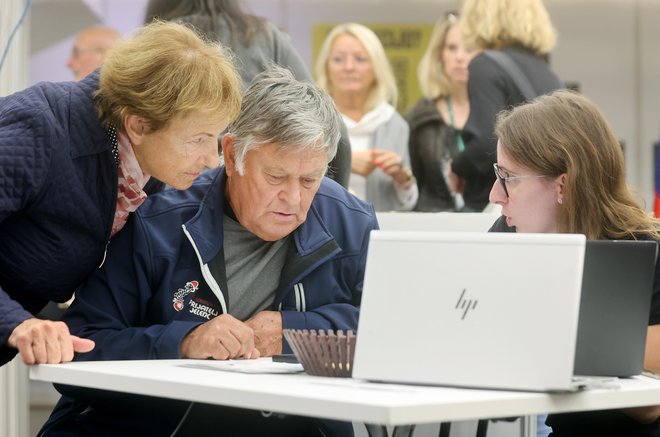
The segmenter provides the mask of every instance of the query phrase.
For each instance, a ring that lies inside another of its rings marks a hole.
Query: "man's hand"
[[[260,352],[262,356],[270,356],[282,353],[282,320],[281,313],[276,311],[263,311],[244,322],[253,329],[255,338],[255,346]]]
[[[252,328],[229,314],[223,314],[200,325],[187,334],[180,345],[180,354],[182,358],[201,359],[211,358],[221,360],[240,358],[258,358],[260,354],[255,347],[255,336]]]
[[[43,320],[35,318],[31,318],[24,321],[13,330],[7,342],[7,346],[18,349],[24,363],[29,365],[36,364],[52,364],[72,361],[75,352],[83,353],[91,351],[96,344],[91,340],[79,338],[70,334],[67,326],[64,322],[58,321]]]

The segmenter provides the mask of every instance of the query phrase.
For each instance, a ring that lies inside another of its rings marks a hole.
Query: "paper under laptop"
[[[501,389],[544,391],[574,390],[573,373],[585,244],[584,235],[435,232],[372,231],[367,261],[354,364],[353,377],[377,381]]]

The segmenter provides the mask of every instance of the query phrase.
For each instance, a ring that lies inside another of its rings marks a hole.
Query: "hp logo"
[[[464,320],[469,310],[474,310],[476,307],[478,301],[470,299],[463,299],[467,289],[463,289],[460,295],[456,305],[455,309],[462,310],[463,312],[461,319]]]

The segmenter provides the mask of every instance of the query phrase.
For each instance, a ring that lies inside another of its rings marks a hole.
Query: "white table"
[[[460,420],[518,416],[535,414],[608,409],[660,404],[660,380],[642,376],[619,380],[616,387],[557,394],[385,384],[350,379],[314,377],[304,374],[249,374],[218,370],[222,362],[191,360],[148,360],[134,361],[75,362],[66,364],[33,366],[30,371],[31,379],[78,386],[260,410],[365,423],[396,426]],[[202,365],[206,368],[185,367],[190,365],[197,366]]]

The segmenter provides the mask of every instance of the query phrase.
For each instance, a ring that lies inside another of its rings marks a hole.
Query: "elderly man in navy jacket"
[[[95,340],[96,348],[78,359],[91,360],[192,358],[197,359],[255,358],[291,351],[281,333],[286,328],[329,329],[356,329],[370,231],[378,227],[373,208],[324,176],[335,151],[339,135],[340,118],[330,98],[312,84],[296,81],[288,71],[274,66],[256,78],[245,94],[240,116],[222,139],[224,166],[202,175],[189,191],[166,191],[150,197],[111,243],[105,265],[84,284],[65,318],[73,333]],[[186,402],[121,395],[121,402],[112,395],[61,386],[64,396],[44,429],[47,435],[70,432],[94,435],[169,435],[177,428],[185,434],[198,435],[206,429],[225,435],[352,435],[350,424],[275,415],[267,419],[261,413],[197,404],[189,410]]]

